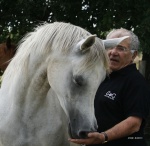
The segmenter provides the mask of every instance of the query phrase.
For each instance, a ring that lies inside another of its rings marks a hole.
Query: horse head
[[[48,68],[48,80],[52,89],[55,91],[62,107],[66,114],[68,118],[68,128],[71,138],[86,138],[88,133],[92,132],[97,130],[97,123],[94,114],[94,98],[99,85],[104,79],[106,75],[108,67],[108,58],[105,51],[105,46],[108,47],[116,45],[122,40],[120,39],[116,40],[101,40],[94,35],[89,35],[84,38],[80,38],[80,40],[76,43],[75,43],[70,52],[62,56],[58,55],[54,53],[56,55],[51,55],[50,61]]]

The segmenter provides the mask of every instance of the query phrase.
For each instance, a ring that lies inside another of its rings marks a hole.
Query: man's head
[[[137,55],[137,51],[139,47],[139,41],[137,36],[131,31],[121,28],[122,29],[116,29],[112,31],[107,35],[107,39],[117,38],[125,36],[129,36],[129,38],[128,38],[123,41],[116,47],[112,48],[108,48],[108,55],[110,59],[110,69],[113,71],[115,71],[125,67],[126,66],[132,63]]]

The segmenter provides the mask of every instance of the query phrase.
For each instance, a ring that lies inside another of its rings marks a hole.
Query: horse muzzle
[[[83,127],[79,128],[78,128],[71,126],[70,122],[69,124],[68,128],[68,132],[71,138],[76,139],[86,139],[88,137],[88,133],[92,132],[96,132],[98,127],[97,124],[94,124],[94,127],[90,127],[90,124],[87,128],[84,124]]]

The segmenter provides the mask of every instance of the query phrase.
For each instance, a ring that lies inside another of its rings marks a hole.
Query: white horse
[[[51,24],[45,24],[39,27],[34,31],[26,36],[22,41],[15,56],[4,73],[2,85],[0,91],[0,146],[69,146],[68,137],[68,130],[71,138],[85,138],[88,132],[96,131],[97,125],[94,113],[94,97],[99,84],[104,80],[108,66],[108,60],[104,48],[104,44],[108,47],[117,45],[122,40],[120,39],[103,41],[81,28],[67,23],[56,22]]]

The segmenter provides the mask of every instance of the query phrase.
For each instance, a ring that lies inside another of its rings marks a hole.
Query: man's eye
[[[118,50],[123,51],[126,49],[123,47],[117,47]]]
[[[123,51],[125,51],[125,48],[123,47],[118,47],[118,50]]]

